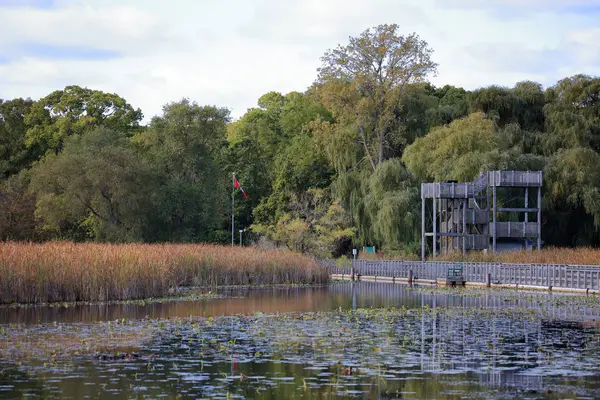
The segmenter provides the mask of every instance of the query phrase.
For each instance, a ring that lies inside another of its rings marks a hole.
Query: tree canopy
[[[161,114],[142,125],[142,112],[117,94],[76,86],[67,86],[39,99],[0,99],[0,240],[42,240],[59,238],[81,241],[137,242],[230,242],[232,194],[234,198],[236,228],[243,229],[246,242],[276,245],[321,256],[350,256],[352,247],[373,245],[389,254],[412,256],[418,252],[420,237],[420,182],[451,180],[470,181],[482,171],[494,169],[544,170],[543,239],[547,244],[600,246],[600,78],[581,74],[571,75],[546,88],[537,82],[522,80],[510,88],[494,84],[472,90],[450,85],[436,87],[427,80],[438,71],[432,48],[415,33],[403,34],[397,24],[385,24],[368,29],[325,53],[312,85],[302,92],[269,91],[258,98],[255,106],[234,122],[227,107],[199,104],[189,99],[166,101]],[[246,191],[248,199],[232,187],[233,172]]]

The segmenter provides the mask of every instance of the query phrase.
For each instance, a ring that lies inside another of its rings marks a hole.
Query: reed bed
[[[464,256],[459,253],[450,254],[436,257],[436,260],[443,261],[485,262],[496,262],[526,264],[561,264],[584,265],[596,265],[600,266],[600,249],[587,247],[567,248],[560,248],[551,247],[543,249],[539,252],[537,250],[504,252],[496,254],[485,254],[482,252],[472,252],[468,253]]]
[[[80,244],[64,242],[52,242],[40,244],[16,242],[0,243],[0,304],[90,301],[106,301],[161,297],[182,286],[211,286],[265,284],[317,284],[327,282],[328,272],[310,257],[285,251],[210,245],[170,244]]]

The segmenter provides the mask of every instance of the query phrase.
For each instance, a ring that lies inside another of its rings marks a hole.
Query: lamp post
[[[241,229],[239,229],[240,239],[240,248],[242,245],[242,234],[243,230]]]

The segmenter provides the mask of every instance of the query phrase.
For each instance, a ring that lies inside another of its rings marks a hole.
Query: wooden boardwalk
[[[446,281],[448,270],[452,268],[462,267],[463,275],[467,285],[488,286],[502,286],[529,289],[537,289],[600,294],[600,266],[555,264],[519,264],[497,263],[439,262],[404,261],[400,260],[348,260],[345,265],[338,265],[335,260],[325,260],[320,262],[329,270],[330,275],[337,277],[351,278],[353,274],[357,279],[382,280],[389,280],[401,282],[438,284]]]

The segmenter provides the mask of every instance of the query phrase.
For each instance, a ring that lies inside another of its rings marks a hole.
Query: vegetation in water
[[[544,89],[538,82],[522,81],[509,88],[492,85],[471,91],[449,85],[436,87],[427,81],[438,69],[434,50],[416,34],[402,33],[397,25],[386,24],[367,29],[325,53],[312,85],[305,92],[266,93],[239,119],[232,122],[228,108],[199,104],[187,99],[166,102],[162,113],[143,126],[142,111],[118,95],[72,85],[59,89],[36,101],[22,98],[0,100],[0,240],[59,240],[110,242],[230,242],[232,172],[249,195],[247,200],[236,190],[235,226],[244,230],[242,242],[259,241],[321,256],[351,255],[351,248],[371,244],[391,257],[415,257],[420,251],[420,182],[451,179],[472,180],[483,170],[498,169],[542,170],[544,174],[543,200],[543,238],[546,246],[598,246],[600,242],[600,78],[581,74],[569,76]],[[499,221],[515,217],[505,212],[498,213]],[[522,204],[523,197],[509,196],[515,204]]]
[[[59,397],[84,387],[96,397],[110,392],[118,397],[129,398],[141,392],[152,397],[185,393],[197,397],[250,397],[271,396],[280,398],[329,396],[409,398],[455,398],[459,396],[485,398],[527,397],[532,398],[573,398],[591,396],[600,386],[596,368],[599,361],[599,329],[561,320],[560,315],[577,316],[563,311],[587,306],[599,316],[599,303],[583,296],[558,296],[510,291],[455,290],[394,288],[423,298],[424,305],[372,308],[368,306],[311,312],[219,316],[160,319],[122,319],[95,323],[23,325],[2,326],[0,332],[0,363],[5,381],[0,389],[15,396],[24,391],[46,391],[48,397]],[[19,377],[20,373],[29,376],[25,384]],[[442,306],[444,299],[455,303]],[[360,296],[361,303],[368,298]]]
[[[328,278],[327,271],[312,258],[288,251],[209,245],[143,244],[81,244],[54,242],[41,244],[8,242],[0,245],[0,303],[33,303],[119,300],[158,297],[168,295],[181,286],[210,286],[264,284],[288,284],[325,283]]]

